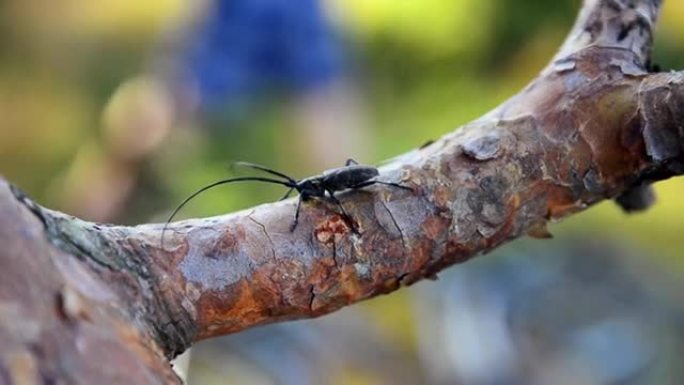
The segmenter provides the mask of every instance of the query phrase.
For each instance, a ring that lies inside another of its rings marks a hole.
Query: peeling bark
[[[58,378],[77,383],[152,383],[177,382],[164,357],[173,357],[194,342],[261,324],[323,315],[350,304],[435,276],[440,270],[486,252],[511,239],[527,234],[541,238],[549,237],[546,223],[585,209],[601,200],[616,198],[625,209],[644,209],[649,203],[649,183],[684,173],[684,72],[648,73],[649,57],[660,0],[587,0],[569,37],[549,65],[525,89],[483,117],[423,147],[399,157],[381,168],[380,180],[411,186],[412,192],[378,185],[338,195],[350,215],[357,223],[359,234],[355,234],[331,206],[320,202],[304,203],[298,228],[290,233],[296,200],[278,202],[223,216],[175,222],[169,226],[163,248],[160,243],[162,224],[127,227],[89,223],[39,206],[0,182],[0,240],[3,247],[0,274],[0,383],[37,378]]]

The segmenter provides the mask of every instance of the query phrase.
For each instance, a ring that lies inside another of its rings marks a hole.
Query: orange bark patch
[[[328,219],[327,219],[321,223],[314,229],[314,233],[318,241],[327,245],[331,245],[335,242],[339,241],[342,237],[350,231],[350,228],[340,215],[335,215]]]

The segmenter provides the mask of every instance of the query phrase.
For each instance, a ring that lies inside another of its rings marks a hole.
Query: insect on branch
[[[340,191],[349,189],[355,190],[376,184],[380,184],[408,190],[412,190],[410,187],[395,183],[379,181],[375,179],[379,174],[378,168],[372,166],[362,165],[350,158],[346,161],[345,166],[324,171],[322,174],[297,180],[283,173],[258,164],[246,162],[236,162],[235,165],[250,168],[267,173],[283,180],[256,176],[238,177],[220,180],[207,185],[197,190],[182,201],[173,211],[162,229],[161,242],[162,249],[164,242],[164,234],[170,223],[179,211],[188,203],[203,192],[221,185],[240,182],[257,182],[278,184],[289,188],[280,200],[287,199],[293,191],[297,191],[299,195],[293,222],[290,228],[291,233],[295,230],[298,224],[300,211],[302,202],[306,202],[312,199],[330,200],[338,207],[342,216],[347,222],[354,233],[359,233],[353,220],[335,194]]]

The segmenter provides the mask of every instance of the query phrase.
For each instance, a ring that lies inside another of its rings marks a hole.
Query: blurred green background
[[[121,0],[60,0],[47,3],[39,0],[6,0],[0,3],[0,173],[46,206],[97,221],[131,224],[162,220],[181,199],[196,188],[227,175],[230,161],[245,160],[265,164],[302,178],[343,162],[347,154],[364,163],[379,163],[448,132],[491,109],[523,87],[549,60],[570,28],[581,3],[577,0],[550,1],[534,0],[330,0],[320,3],[344,55],[342,75],[322,90],[267,91],[251,97],[246,107],[235,101],[202,109],[202,99],[191,81],[183,81],[182,58],[198,28],[214,12],[212,1],[156,0],[141,1]],[[684,267],[684,200],[680,199],[684,181],[677,179],[657,184],[658,203],[644,214],[626,216],[610,201],[550,228],[557,239],[548,244],[549,255],[561,254],[577,240],[618,244],[626,250],[642,250],[649,264],[681,278]],[[407,357],[417,356],[416,315],[410,311],[412,296],[408,290],[358,306],[354,311],[382,326],[377,332],[398,344]],[[257,185],[226,188],[206,194],[185,208],[182,217],[216,215],[279,198],[276,187]],[[658,29],[654,59],[664,69],[684,69],[684,1],[666,0]],[[385,383],[380,375],[340,371],[330,383]]]

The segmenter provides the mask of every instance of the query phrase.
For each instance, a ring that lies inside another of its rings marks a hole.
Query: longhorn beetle
[[[412,191],[410,187],[395,183],[379,181],[375,179],[380,173],[376,167],[361,165],[353,159],[348,159],[343,167],[326,170],[322,174],[302,179],[298,181],[282,173],[257,164],[242,162],[234,163],[237,165],[258,170],[279,178],[263,177],[237,177],[220,180],[205,186],[196,191],[182,201],[174,210],[169,217],[162,230],[161,240],[162,246],[164,233],[168,225],[175,216],[187,203],[198,195],[207,190],[220,185],[237,182],[252,181],[279,184],[289,188],[281,200],[287,199],[295,189],[299,195],[294,220],[289,231],[294,231],[298,223],[301,204],[313,198],[323,199],[327,198],[336,204],[345,218],[351,219],[334,193],[347,189],[355,190],[375,184],[381,184]],[[352,230],[356,232],[353,225]]]

